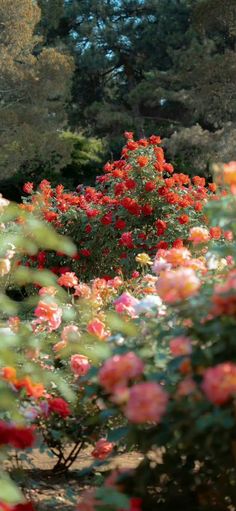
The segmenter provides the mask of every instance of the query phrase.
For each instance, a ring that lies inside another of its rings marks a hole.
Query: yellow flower
[[[152,263],[152,262],[148,254],[144,253],[141,253],[137,255],[135,259],[138,264],[139,262],[139,264],[144,266],[145,265],[151,265]]]

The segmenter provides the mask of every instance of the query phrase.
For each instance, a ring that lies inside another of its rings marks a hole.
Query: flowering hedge
[[[135,142],[129,132],[121,160],[105,166],[105,173],[95,189],[87,188],[83,192],[67,193],[59,186],[54,191],[48,182],[42,182],[38,191],[34,192],[32,184],[27,183],[24,190],[32,194],[20,207],[11,209],[3,199],[2,234],[1,274],[4,279],[13,271],[15,282],[26,285],[33,284],[35,292],[26,299],[33,313],[27,320],[20,320],[20,310],[25,304],[17,304],[3,296],[2,310],[8,318],[9,329],[0,352],[1,370],[1,390],[6,398],[1,406],[0,442],[7,447],[20,449],[43,444],[55,454],[57,471],[70,468],[84,446],[90,445],[94,461],[90,466],[91,474],[100,463],[109,461],[119,446],[141,452],[144,458],[134,471],[124,469],[111,472],[100,487],[93,486],[78,498],[77,511],[123,511],[170,510],[187,506],[196,511],[207,509],[232,509],[236,499],[235,397],[236,392],[235,314],[236,310],[235,215],[236,162],[219,167],[217,182],[206,187],[204,180],[175,174],[171,165],[166,163],[158,136]],[[4,493],[0,490],[1,509],[16,509],[23,498],[16,489]],[[60,233],[70,234],[77,248],[61,238]],[[3,473],[2,480],[10,484]],[[70,453],[65,447],[70,444]]]

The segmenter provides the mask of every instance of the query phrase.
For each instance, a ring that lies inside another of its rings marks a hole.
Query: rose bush
[[[25,210],[33,211],[54,225],[59,232],[71,236],[77,247],[77,253],[72,261],[65,258],[63,253],[41,253],[27,261],[28,264],[41,268],[47,266],[57,273],[72,271],[84,281],[97,277],[113,277],[122,273],[127,279],[135,268],[135,256],[142,251],[153,256],[159,248],[178,247],[188,240],[190,228],[200,228],[200,236],[204,236],[204,227],[205,221],[202,209],[210,196],[215,195],[217,187],[213,182],[207,185],[204,178],[196,176],[192,179],[187,175],[175,173],[172,165],[166,162],[164,152],[160,144],[160,137],[152,136],[148,139],[133,140],[133,133],[126,133],[127,142],[123,149],[120,160],[104,165],[104,175],[97,178],[96,187],[78,187],[76,192],[69,193],[59,184],[54,190],[48,181],[42,181],[38,190],[34,192],[32,183],[25,184],[24,191],[30,195],[25,198],[21,207]],[[222,238],[224,232],[212,230],[208,236]]]
[[[8,335],[4,336],[1,357],[1,386],[6,397],[1,408],[0,444],[20,448],[31,446],[34,438],[45,445],[56,455],[56,469],[69,469],[84,445],[90,445],[94,461],[90,466],[91,474],[101,462],[107,463],[119,447],[141,452],[144,457],[135,470],[113,471],[104,481],[102,486],[92,488],[78,498],[77,511],[105,511],[122,510],[139,511],[181,509],[185,506],[197,511],[209,509],[232,510],[236,500],[235,398],[236,394],[235,308],[236,271],[235,266],[236,245],[235,202],[236,163],[221,166],[216,182],[206,187],[203,178],[195,177],[192,183],[188,177],[176,173],[165,161],[158,136],[136,142],[129,133],[121,161],[106,165],[104,177],[100,178],[96,189],[87,188],[83,192],[67,193],[59,185],[55,191],[47,181],[42,182],[38,191],[33,192],[33,185],[29,183],[24,188],[33,195],[12,213],[7,204],[3,203],[3,222],[7,227],[2,236],[1,254],[3,279],[12,271],[18,285],[33,284],[34,292],[25,299],[31,311],[26,321],[19,318],[24,302],[17,305],[3,295],[2,315],[9,323]],[[16,493],[13,499],[0,491],[3,509],[13,508],[23,498]],[[61,233],[71,234],[77,249],[60,237]]]

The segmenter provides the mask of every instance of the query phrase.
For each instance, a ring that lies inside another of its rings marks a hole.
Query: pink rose
[[[90,334],[95,336],[102,340],[103,339],[104,339],[107,337],[108,333],[105,328],[105,324],[97,318],[95,318],[89,322],[87,326],[87,330]]]
[[[130,352],[123,355],[116,355],[108,359],[103,365],[99,372],[99,380],[100,384],[104,387],[107,392],[114,392],[116,388],[121,387],[126,387],[127,383],[130,379],[135,378],[143,373],[144,365],[141,359],[133,352]]]
[[[34,321],[34,324],[39,324],[46,323],[49,330],[50,331],[55,330],[59,327],[61,323],[62,311],[58,306],[56,303],[49,303],[41,301],[39,301],[38,305],[35,310],[34,314],[36,315],[38,319]]]
[[[151,422],[155,423],[159,423],[166,411],[168,400],[168,394],[158,383],[154,382],[146,382],[142,383],[139,383],[133,386],[130,390],[129,399],[124,411],[125,415],[130,422],[138,424],[146,423]]]
[[[66,344],[70,341],[78,340],[78,337],[80,337],[79,328],[75,325],[71,324],[64,327],[62,331],[61,338]]]
[[[208,399],[213,403],[217,405],[221,405],[225,403],[230,400],[230,398],[236,395],[236,364],[229,362],[224,362],[214,367],[210,367],[205,371],[203,379],[202,388]]]
[[[94,450],[92,452],[92,456],[97,459],[99,460],[103,460],[107,458],[113,450],[113,443],[107,441],[106,439],[102,438],[96,443]]]
[[[71,356],[70,363],[71,369],[72,371],[77,377],[84,376],[87,374],[91,366],[89,362],[87,357],[83,355],[79,354],[75,354]]]
[[[190,339],[184,336],[179,336],[170,340],[170,348],[171,354],[175,357],[190,355],[192,351],[191,343]]]
[[[137,299],[133,297],[130,293],[126,292],[124,292],[119,298],[114,301],[115,308],[117,313],[123,313],[127,314],[132,317],[135,317],[135,305],[137,305],[138,301]]]

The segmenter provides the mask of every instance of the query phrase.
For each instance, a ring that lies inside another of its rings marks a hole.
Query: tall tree
[[[80,123],[89,134],[96,134],[114,139],[125,129],[131,129],[135,127],[139,134],[146,132],[150,125],[158,124],[161,113],[160,108],[153,112],[145,112],[139,99],[137,88],[150,70],[159,66],[164,69],[168,68],[170,60],[166,45],[166,39],[175,48],[182,44],[187,22],[187,13],[183,7],[177,23],[174,21],[175,9],[172,5],[171,17],[175,27],[175,38],[172,33],[173,29],[169,24],[170,20],[165,14],[166,0],[105,0],[101,3],[94,0],[71,0],[64,2],[64,12],[60,14],[56,30],[49,29],[46,35],[48,43],[58,44],[63,42],[71,48],[75,57],[76,69],[73,91],[73,107],[71,111],[71,122],[76,126]],[[50,0],[46,2],[48,11],[43,10],[50,21]],[[47,27],[51,24],[44,22]],[[178,4],[175,0],[172,4]],[[45,4],[44,0],[40,4]]]
[[[120,133],[126,129],[135,131],[139,135],[148,135],[152,131],[159,132],[164,138],[169,157],[174,159],[179,169],[186,169],[206,173],[213,160],[235,158],[234,141],[236,134],[236,94],[235,89],[236,69],[235,65],[236,51],[236,0],[119,0],[55,0],[39,0],[48,22],[44,22],[46,43],[70,48],[74,56],[76,67],[73,85],[73,98],[70,107],[70,121],[74,128],[82,127],[84,133],[108,138],[111,149],[118,147]],[[55,21],[53,8],[54,2],[57,7],[58,17]]]
[[[195,172],[208,172],[211,162],[222,160],[235,159],[236,113],[236,93],[235,89],[236,71],[236,0],[227,0],[223,3],[217,0],[200,0],[189,2],[184,0],[175,6],[177,18],[183,6],[188,12],[188,26],[185,35],[185,43],[178,48],[169,48],[170,64],[165,71],[159,67],[152,69],[139,86],[141,100],[155,109],[158,104],[162,103],[164,112],[169,113],[170,122],[166,126],[166,145],[169,151],[169,156],[173,159],[183,168],[191,168]]]
[[[67,54],[59,51],[54,48],[44,48],[39,37],[34,34],[40,19],[40,10],[36,2],[29,0],[0,0],[0,23],[1,27],[0,38],[0,171],[1,177],[13,175],[22,165],[26,168],[36,161],[42,165],[50,160],[54,159],[55,165],[62,166],[68,159],[71,149],[60,137],[60,132],[66,125],[67,120],[65,106],[70,94],[70,89],[73,66],[73,59]]]

